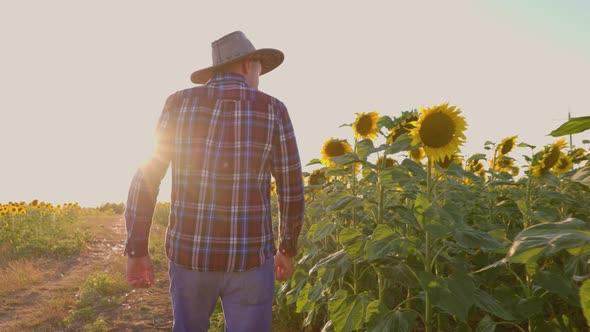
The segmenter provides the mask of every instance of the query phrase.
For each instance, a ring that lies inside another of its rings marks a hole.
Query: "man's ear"
[[[241,62],[242,66],[241,64],[242,73],[245,75],[249,74],[249,73],[252,69],[252,63],[255,62],[251,59],[245,59]]]

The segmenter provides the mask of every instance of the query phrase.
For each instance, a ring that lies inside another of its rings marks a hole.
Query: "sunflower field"
[[[583,147],[568,146],[563,136],[587,130],[590,117],[573,119],[552,133],[557,141],[542,148],[518,141],[517,134],[497,142],[486,142],[482,153],[466,156],[461,154],[467,123],[458,107],[442,104],[432,107],[404,112],[399,117],[381,116],[376,112],[359,114],[350,126],[354,133],[354,142],[330,137],[323,146],[320,157],[307,165],[314,170],[306,173],[306,218],[300,241],[301,251],[293,278],[277,288],[275,310],[294,313],[306,331],[587,331],[590,317],[590,194],[590,158]],[[519,165],[514,156],[516,147],[526,152],[524,165]]]
[[[3,262],[21,257],[53,255],[67,255],[78,253],[85,243],[85,237],[81,232],[72,230],[70,226],[79,220],[80,216],[88,213],[87,209],[80,207],[78,203],[67,203],[56,205],[38,200],[34,200],[28,203],[24,202],[9,202],[5,204],[0,203],[0,261]]]

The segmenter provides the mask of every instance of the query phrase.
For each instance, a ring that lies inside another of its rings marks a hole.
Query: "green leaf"
[[[297,298],[296,305],[296,312],[298,313],[302,313],[309,303],[308,298],[309,293],[311,288],[311,284],[307,283],[303,289],[302,289]]]
[[[358,295],[354,294],[350,294],[345,290],[339,289],[328,302],[328,308],[330,315],[330,319],[334,326],[336,331],[350,331],[362,329],[364,323],[368,304],[370,300],[368,294],[364,293]]]
[[[517,144],[517,147],[527,147],[533,149],[537,148],[536,147],[536,146],[521,142],[522,143]]]
[[[348,261],[348,259],[344,250],[345,249],[340,249],[342,250],[337,251],[322,259],[314,266],[310,269],[309,273],[311,274],[316,271],[320,269],[328,266],[339,265],[346,261]]]
[[[364,247],[366,240],[366,236],[356,228],[349,227],[342,230],[339,235],[339,242],[345,246],[345,250],[348,255],[352,257],[357,257]]]
[[[551,132],[550,135],[554,137],[557,137],[579,133],[590,129],[590,116],[586,116],[582,117],[578,117],[570,119],[564,123],[559,127]]]
[[[363,237],[363,233],[359,230],[356,228],[351,227],[347,227],[347,228],[342,229],[339,234],[339,242],[344,245],[353,242],[362,237]]]
[[[506,258],[512,263],[526,263],[534,261],[540,258],[553,255],[563,250],[567,250],[570,254],[577,255],[585,254],[590,252],[590,231],[586,222],[575,218],[569,218],[564,221],[538,224],[523,230],[516,236]]]
[[[357,154],[353,153],[349,153],[344,155],[336,157],[330,158],[330,162],[331,161],[338,165],[345,165],[360,161],[360,160]]]
[[[572,175],[571,180],[571,181],[580,183],[590,188],[590,166],[586,166],[584,167],[579,169]]]
[[[336,224],[331,222],[327,220],[324,220],[319,223],[313,224],[310,228],[307,235],[309,240],[312,242],[317,242],[322,240],[333,233],[337,226]]]
[[[492,320],[490,316],[489,315],[485,315],[483,319],[478,323],[476,330],[476,332],[494,332],[496,327],[496,322]]]
[[[394,331],[399,332],[410,332],[414,330],[417,318],[417,313],[413,312],[395,311],[390,311],[380,300],[375,300],[368,304],[366,321],[367,325],[367,331],[370,332]]]
[[[344,196],[339,198],[334,202],[330,204],[326,207],[326,212],[339,211],[348,208],[358,207],[358,206],[362,205],[362,199],[358,197],[354,196]]]
[[[426,172],[423,166],[420,164],[410,159],[404,159],[401,164],[401,166],[405,168],[413,174],[420,179],[424,179],[426,176]]]
[[[307,166],[309,166],[317,164],[322,164],[322,163],[320,159],[313,159],[309,161],[306,165]]]
[[[364,139],[356,143],[356,152],[359,158],[359,159],[366,160],[367,157],[373,152],[374,152],[374,148],[373,141],[370,139]]]
[[[486,292],[480,289],[475,289],[474,294],[474,304],[479,308],[485,312],[489,313],[504,320],[510,321],[515,320],[513,316],[510,312],[506,311],[504,305],[498,300]]]
[[[502,248],[503,244],[499,242],[487,233],[477,230],[470,228],[463,228],[455,232],[455,239],[457,243],[465,248],[480,248],[485,251],[493,251]]]
[[[377,122],[377,128],[387,127],[385,128],[390,129],[394,127],[393,121],[390,116],[380,116]]]
[[[415,215],[417,219],[419,224],[423,227],[424,225],[424,215],[426,211],[429,207],[430,203],[427,196],[423,194],[418,194],[414,202],[414,215]]]
[[[585,281],[584,282],[580,288],[579,293],[583,313],[587,323],[587,326],[590,327],[590,279]]]
[[[455,316],[457,318],[464,322],[467,322],[469,310],[474,303],[475,286],[471,278],[464,275],[460,276],[453,276],[447,279],[438,279],[443,285],[442,291],[438,300],[433,303],[443,311]]]
[[[399,152],[408,150],[410,146],[411,140],[407,133],[405,133],[398,137],[395,141],[390,147],[386,149],[385,154],[388,155],[394,154]]]
[[[391,254],[395,249],[399,248],[400,244],[399,243],[401,239],[397,236],[392,228],[386,225],[379,224],[374,230],[372,236],[368,239],[366,247],[367,258],[369,261],[385,257]]]
[[[466,164],[467,163],[473,160],[477,160],[486,159],[486,154],[478,153],[476,153],[466,160]]]
[[[572,278],[564,275],[563,271],[554,268],[548,270],[542,271],[537,273],[535,277],[534,282],[538,285],[552,293],[556,294],[563,299],[569,301],[573,304],[576,304],[578,299],[577,296],[578,289],[573,282]]]

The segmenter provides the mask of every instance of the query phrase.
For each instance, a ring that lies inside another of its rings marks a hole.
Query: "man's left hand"
[[[147,255],[142,257],[127,257],[127,267],[126,276],[128,285],[134,288],[147,288],[154,284],[154,274],[152,262],[150,257],[151,256]]]

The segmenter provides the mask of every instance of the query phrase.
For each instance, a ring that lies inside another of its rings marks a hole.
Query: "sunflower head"
[[[516,145],[516,142],[517,136],[511,136],[513,137],[504,138],[499,145],[498,145],[496,150],[500,156],[504,156],[508,154]]]
[[[443,169],[446,170],[449,168],[452,163],[458,164],[458,165],[462,166],[463,160],[463,158],[455,154],[453,155],[444,157],[443,160],[437,160],[436,163],[438,165]]]
[[[465,120],[460,114],[460,110],[454,106],[449,106],[447,102],[437,106],[421,109],[421,113],[419,119],[411,124],[416,126],[409,132],[412,139],[412,145],[422,144],[426,154],[430,158],[436,161],[443,161],[445,156],[451,157],[454,154],[459,151],[459,147],[465,140],[464,132],[467,126]]]
[[[472,172],[477,175],[481,177],[483,179],[485,179],[485,171],[483,163],[479,160],[475,159],[473,159],[468,162],[466,166],[466,170]]]
[[[399,165],[398,164],[394,159],[387,157],[386,157],[384,161],[383,155],[377,159],[376,164],[379,169],[383,169],[395,166]]]
[[[345,140],[336,139],[332,138],[328,138],[323,145],[321,153],[322,155],[322,163],[329,165],[333,165],[334,163],[330,161],[330,158],[338,157],[352,152],[352,148],[350,144]]]
[[[515,159],[507,156],[503,155],[498,157],[495,161],[495,165],[492,164],[492,161],[490,161],[490,165],[495,171],[500,172],[505,172],[510,173],[514,176],[518,175],[519,169],[519,167],[514,164]]]
[[[566,144],[565,138],[562,138],[552,144],[545,147],[543,151],[536,154],[541,156],[539,158],[535,158],[536,162],[534,161],[530,168],[532,176],[536,177],[540,177],[544,172],[548,171],[554,167],[558,162],[563,150],[567,147],[567,142]]]
[[[419,148],[415,148],[409,151],[409,155],[411,159],[417,162],[419,162],[426,157],[426,154],[423,148],[421,147],[417,147]]]
[[[379,118],[378,112],[372,112],[366,113],[362,112],[364,113],[359,114],[356,119],[352,126],[353,128],[355,138],[363,138],[376,139],[377,135],[377,122]]]
[[[392,128],[387,138],[387,143],[392,144],[402,135],[409,132],[415,127],[412,123],[418,120],[419,116],[417,111],[414,110],[410,112],[404,112],[400,118],[396,119],[396,124]]]
[[[582,148],[575,148],[577,149],[573,149],[568,152],[568,156],[572,159],[573,163],[575,163],[576,164],[581,162],[587,158],[586,151]]]
[[[322,170],[318,169],[315,169],[309,176],[308,181],[308,185],[313,186],[317,186],[325,184],[327,181],[325,174]]]
[[[573,161],[571,157],[562,152],[559,157],[557,163],[554,165],[552,169],[555,174],[564,174],[571,170],[573,166]]]

